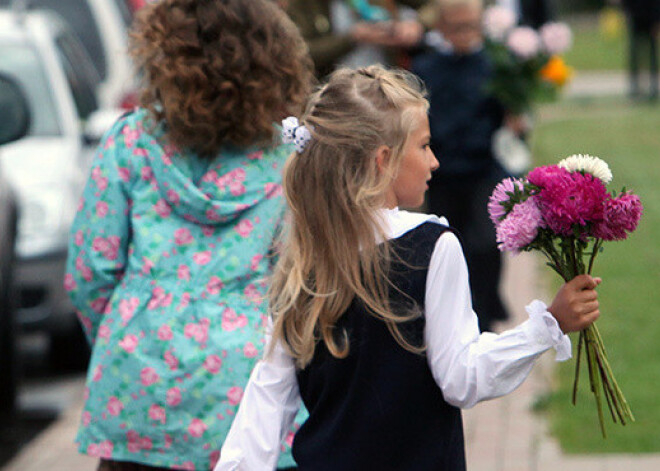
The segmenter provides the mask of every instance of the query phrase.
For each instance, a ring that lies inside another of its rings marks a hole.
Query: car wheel
[[[0,416],[2,420],[10,419],[14,416],[19,374],[19,362],[17,346],[18,328],[14,316],[14,311],[13,272],[15,229],[15,219],[12,230],[9,236],[9,243],[3,245],[0,249],[4,251],[0,256]]]

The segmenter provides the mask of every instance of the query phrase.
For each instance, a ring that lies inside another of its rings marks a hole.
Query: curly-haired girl
[[[85,405],[77,439],[81,452],[101,458],[100,470],[182,469],[208,470],[214,465],[253,366],[261,351],[266,307],[264,278],[270,274],[274,258],[269,256],[282,221],[285,203],[281,191],[281,171],[292,146],[281,144],[277,124],[286,115],[300,110],[312,79],[312,67],[306,47],[295,26],[272,0],[161,0],[145,6],[138,15],[132,36],[132,51],[145,83],[141,107],[121,117],[101,142],[73,227],[65,282],[92,346]]]
[[[369,469],[396,471],[465,471],[465,457],[460,408],[510,392],[523,382],[541,353],[555,347],[564,359],[570,355],[570,341],[564,333],[584,328],[599,316],[595,279],[583,274],[562,287],[549,307],[537,300],[527,307],[531,319],[502,334],[480,333],[472,306],[466,265],[458,239],[442,217],[397,210],[399,206],[420,207],[437,160],[429,147],[430,135],[426,100],[414,75],[374,67],[358,70],[340,70],[332,74],[327,85],[313,96],[300,123],[287,118],[286,138],[295,137],[297,151],[288,159],[283,188],[293,216],[268,295],[274,321],[268,353],[254,370],[233,425],[223,447],[216,471],[273,469],[279,450],[279,438],[292,419],[301,398],[310,413],[293,440],[293,453],[300,471],[355,471]]]

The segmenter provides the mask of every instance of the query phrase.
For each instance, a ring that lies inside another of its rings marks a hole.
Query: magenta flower
[[[519,190],[523,190],[523,184],[520,179],[506,178],[497,185],[489,199],[488,208],[489,216],[496,228],[506,215],[506,211],[502,203],[507,203],[510,199],[510,193],[514,192],[516,186]]]
[[[507,251],[518,252],[527,246],[537,238],[539,228],[542,226],[542,216],[535,197],[531,197],[525,201],[516,205],[503,221],[496,227],[496,237],[498,244],[498,248],[502,251]]]
[[[602,220],[594,226],[593,235],[598,238],[609,241],[619,240],[623,240],[627,238],[627,233],[633,232],[637,227],[643,211],[643,207],[638,196],[630,193],[624,193],[618,197],[609,199],[604,203],[604,216]]]

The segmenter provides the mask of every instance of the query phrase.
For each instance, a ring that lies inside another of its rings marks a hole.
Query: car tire
[[[12,220],[8,243],[2,244],[0,248],[3,252],[0,256],[0,418],[3,422],[12,419],[16,410],[16,399],[19,379],[20,365],[17,342],[19,336],[18,325],[15,320],[15,294],[13,288],[14,262],[14,246],[16,230],[16,216]]]

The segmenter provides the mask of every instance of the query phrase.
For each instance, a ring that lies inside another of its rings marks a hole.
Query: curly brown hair
[[[141,97],[141,105],[148,110],[157,122],[164,122],[171,143],[182,149],[190,149],[201,156],[213,157],[225,143],[243,147],[272,144],[275,130],[272,124],[289,115],[298,115],[313,80],[313,68],[307,47],[298,30],[282,10],[270,0],[161,0],[144,7],[138,14],[131,33],[131,52],[145,84]]]

